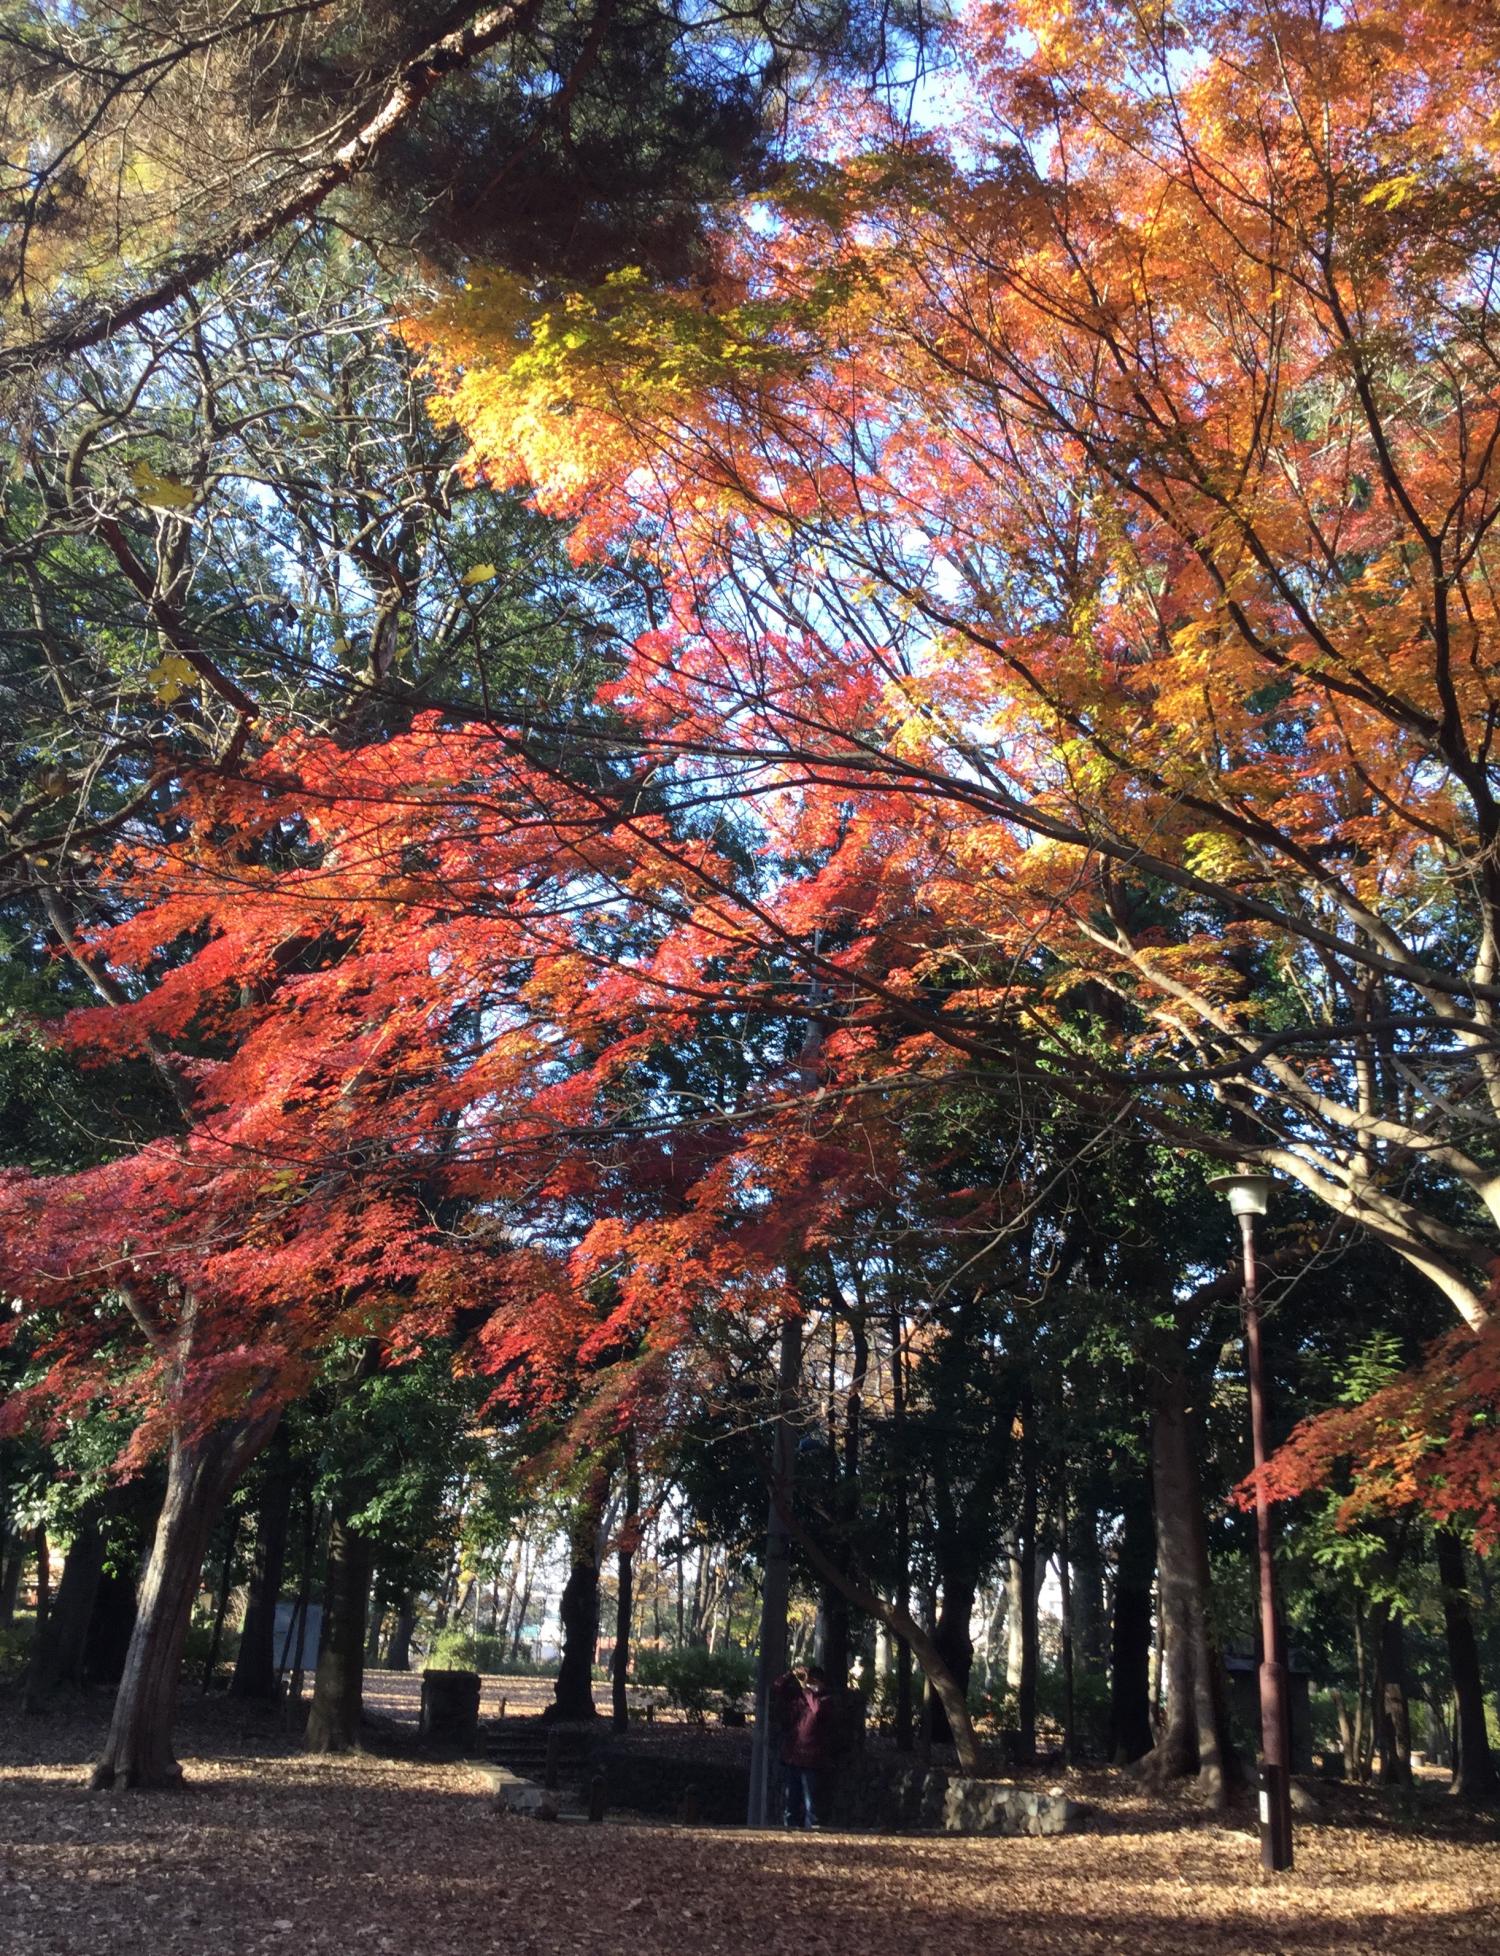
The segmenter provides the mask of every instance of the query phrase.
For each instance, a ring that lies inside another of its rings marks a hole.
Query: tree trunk
[[[1070,1520],[1070,1567],[1075,1650],[1082,1669],[1097,1672],[1103,1669],[1110,1655],[1109,1625],[1105,1604],[1103,1562],[1100,1544],[1098,1490],[1085,1485],[1085,1498]]]
[[[1403,1620],[1399,1611],[1391,1610],[1384,1617],[1380,1646],[1376,1725],[1380,1785],[1409,1786],[1412,1778],[1407,1666]]]
[[[277,1694],[277,1652],[275,1646],[275,1616],[285,1568],[293,1490],[289,1439],[280,1428],[264,1455],[263,1474],[256,1513],[256,1544],[245,1617],[230,1690],[233,1696],[261,1700],[272,1700]]]
[[[528,1561],[524,1574],[515,1625],[510,1644],[509,1660],[513,1665],[521,1658],[524,1648],[524,1636],[532,1593],[535,1563],[534,1556]]]
[[[90,1500],[81,1508],[73,1541],[67,1553],[53,1606],[35,1638],[28,1667],[24,1699],[27,1709],[36,1709],[56,1688],[83,1684],[87,1634],[103,1571],[105,1549],[97,1500]]]
[[[199,1688],[206,1693],[210,1688],[222,1645],[223,1630],[233,1583],[234,1558],[238,1541],[240,1518],[237,1511],[232,1517],[229,1534],[221,1565],[220,1579],[209,1648],[206,1654]]]
[[[633,1452],[627,1443],[625,1470],[626,1489],[623,1528],[617,1560],[617,1601],[615,1641],[611,1661],[612,1726],[617,1733],[627,1732],[629,1720],[627,1687],[629,1674],[633,1607],[633,1571],[636,1517],[639,1511],[639,1476]]]
[[[1021,1568],[1018,1604],[1020,1623],[1021,1666],[1017,1690],[1018,1764],[1032,1763],[1036,1756],[1036,1710],[1039,1655],[1037,1557],[1038,1507],[1038,1468],[1036,1455],[1034,1403],[1028,1388],[1022,1404],[1022,1509],[1018,1550]]]
[[[571,1565],[559,1606],[563,1648],[552,1701],[542,1716],[557,1721],[585,1720],[597,1716],[592,1691],[592,1662],[597,1638],[599,1605],[599,1563],[598,1534],[606,1493],[604,1475],[596,1472],[587,1492],[575,1509],[570,1535]]]
[[[1007,1689],[1013,1694],[1019,1691],[1023,1666],[1023,1651],[1021,1599],[1022,1581],[1020,1556],[1013,1550],[1006,1556],[1006,1661],[1005,1672]]]
[[[0,1628],[9,1628],[14,1622],[26,1553],[25,1545],[19,1536],[7,1534],[0,1543]]]
[[[409,1592],[403,1592],[398,1601],[392,1617],[391,1627],[383,1661],[385,1669],[399,1671],[410,1671],[410,1649],[416,1623],[415,1597]]]
[[[1500,1778],[1488,1741],[1481,1669],[1471,1610],[1465,1555],[1461,1539],[1449,1530],[1439,1528],[1435,1533],[1436,1560],[1442,1590],[1446,1641],[1457,1711],[1454,1769],[1451,1791],[1464,1801],[1489,1801],[1500,1792]]]
[[[85,1684],[117,1687],[123,1675],[137,1616],[136,1603],[137,1585],[133,1576],[106,1569],[98,1584],[86,1638],[84,1662]]]
[[[978,1580],[969,1567],[955,1568],[943,1571],[941,1601],[931,1639],[957,1686],[966,1696],[972,1672],[974,1652],[970,1628]],[[953,1733],[941,1697],[934,1691],[928,1703],[931,1743],[948,1744],[953,1742]]]
[[[1122,1487],[1122,1531],[1114,1586],[1108,1755],[1115,1764],[1129,1764],[1151,1752],[1153,1744],[1150,1677],[1153,1642],[1152,1589],[1155,1572],[1154,1527],[1149,1481],[1138,1476]]]
[[[1166,1725],[1151,1756],[1151,1771],[1159,1780],[1196,1774],[1201,1787],[1216,1807],[1224,1807],[1240,1770],[1228,1728],[1220,1661],[1211,1636],[1210,1585],[1201,1484],[1186,1411],[1186,1375],[1180,1361],[1159,1381],[1152,1421],[1152,1467],[1161,1609],[1165,1638],[1163,1661],[1166,1683]]]
[[[256,1419],[218,1426],[189,1440],[176,1430],[170,1444],[166,1490],[137,1602],[137,1617],[104,1751],[93,1771],[92,1784],[98,1789],[121,1783],[130,1787],[171,1786],[183,1778],[173,1750],[173,1725],[184,1645],[210,1532],[218,1513],[242,1471],[269,1438],[279,1417],[279,1409]]]
[[[353,1529],[342,1515],[335,1515],[330,1527],[323,1613],[313,1696],[306,1731],[306,1750],[324,1755],[358,1749],[364,1666],[365,1621],[373,1570],[373,1552],[370,1540]]]

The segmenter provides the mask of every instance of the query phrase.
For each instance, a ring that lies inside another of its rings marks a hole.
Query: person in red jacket
[[[822,1668],[811,1665],[798,1667],[778,1679],[773,1687],[784,1782],[784,1826],[818,1831],[823,1824],[828,1770],[833,1763],[836,1713],[835,1701]]]

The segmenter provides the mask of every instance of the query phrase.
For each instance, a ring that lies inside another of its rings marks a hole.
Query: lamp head
[[[1224,1194],[1228,1199],[1232,1212],[1237,1216],[1266,1214],[1273,1177],[1248,1165],[1236,1170],[1209,1178],[1208,1186]]]

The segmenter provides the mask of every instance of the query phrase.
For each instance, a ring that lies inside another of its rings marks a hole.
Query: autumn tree
[[[965,23],[951,125],[908,143],[865,107],[834,101],[776,196],[722,232],[714,274],[686,297],[625,275],[559,301],[523,280],[477,280],[418,329],[478,472],[574,519],[580,555],[627,535],[664,564],[675,606],[616,689],[647,747],[692,780],[721,767],[829,853],[778,905],[737,921],[818,963],[809,920],[839,914],[858,945],[902,915],[924,922],[900,984],[860,953],[838,959],[839,979],[912,1029],[908,1065],[1011,1068],[1103,1121],[1144,1118],[1165,1140],[1275,1169],[1423,1270],[1473,1331],[1483,1325],[1497,1200],[1491,535],[1494,485],[1492,22],[1438,5],[1341,15],[1296,3],[1272,8],[986,10]],[[1081,991],[1099,1003],[1094,1034],[1057,1009]],[[707,913],[725,899],[685,876]]]

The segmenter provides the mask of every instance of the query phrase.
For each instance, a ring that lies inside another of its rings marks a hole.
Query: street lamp
[[[1262,1739],[1262,1777],[1259,1792],[1259,1822],[1262,1867],[1272,1872],[1290,1869],[1293,1859],[1290,1783],[1290,1721],[1287,1677],[1275,1596],[1275,1578],[1270,1507],[1260,1474],[1267,1458],[1264,1377],[1260,1329],[1254,1219],[1266,1213],[1273,1178],[1249,1166],[1234,1171],[1210,1178],[1209,1186],[1223,1192],[1240,1223],[1243,1251],[1245,1327],[1253,1457],[1257,1475],[1255,1503],[1262,1647],[1259,1681]]]

